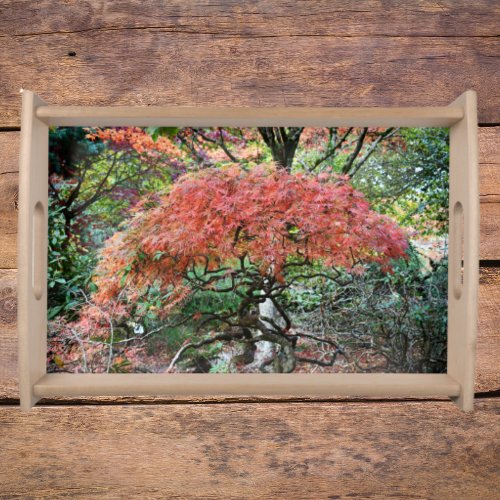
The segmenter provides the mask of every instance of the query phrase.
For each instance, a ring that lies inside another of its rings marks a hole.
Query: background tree
[[[139,195],[148,173],[154,172],[156,176],[171,177],[176,171],[182,158],[182,153],[170,139],[161,136],[155,141],[141,128],[131,128],[99,129],[92,131],[81,128],[60,128],[51,136],[49,184],[50,193],[60,207],[65,220],[65,231],[70,239],[72,234],[72,224],[92,205],[106,196],[119,193],[123,189],[135,190]]]
[[[259,131],[265,143],[271,150],[274,162],[278,167],[283,168],[289,172],[291,171],[294,158],[303,128],[291,127],[292,128],[278,127],[260,127]]]

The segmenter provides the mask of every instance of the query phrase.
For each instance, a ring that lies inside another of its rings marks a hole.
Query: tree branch
[[[226,333],[222,333],[213,337],[201,340],[198,342],[191,342],[181,347],[172,359],[165,373],[170,373],[173,368],[179,359],[183,354],[187,350],[192,348],[197,349],[202,346],[211,344],[220,340],[228,341],[235,340],[232,334]]]
[[[348,159],[342,170],[343,174],[349,174],[351,168],[356,158],[361,150],[366,136],[368,131],[368,127],[365,127],[359,136],[354,150]]]

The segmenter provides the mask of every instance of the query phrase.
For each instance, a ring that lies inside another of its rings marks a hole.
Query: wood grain
[[[481,127],[479,131],[480,177],[481,213],[481,225],[480,258],[484,260],[500,259],[500,156],[498,152],[500,148],[500,127]],[[2,132],[0,138],[0,269],[16,268],[17,200],[19,137],[19,132]]]
[[[391,0],[384,2],[373,0],[338,0],[334,5],[328,0],[317,0],[313,2],[286,0],[278,2],[270,0],[243,3],[238,0],[222,0],[218,1],[194,0],[187,2],[180,0],[173,0],[167,3],[158,0],[117,2],[108,3],[97,0],[68,0],[61,2],[40,1],[35,4],[29,0],[3,0],[2,5],[3,20],[0,26],[0,35],[23,36],[79,31],[160,28],[174,32],[220,34],[250,37],[315,35],[330,36],[396,36],[400,37],[453,36],[492,37],[496,32],[495,16],[499,14],[498,4],[489,0],[477,0],[473,3],[453,0],[442,0],[438,3],[425,0],[415,0],[410,5],[403,0]]]
[[[358,2],[278,2],[270,0],[253,3],[224,0],[217,2],[102,2],[97,0],[60,2],[42,0],[35,3],[2,1],[0,59],[0,127],[19,127],[20,88],[25,87],[35,91],[50,104],[80,104],[266,106],[378,106],[447,105],[468,88],[477,90],[479,98],[479,122],[492,124],[500,122],[499,74],[498,70],[499,46],[497,37],[500,13],[498,3],[483,0],[472,5],[467,1],[416,2],[365,0]]]
[[[500,257],[500,203],[481,203],[480,208],[480,249],[479,254],[481,260],[498,260]]]
[[[478,333],[476,351],[476,383],[475,381],[476,392],[498,390],[500,389],[500,365],[499,361],[500,357],[500,267],[494,268],[480,268],[479,303]]]
[[[17,301],[16,292],[16,270],[0,270],[0,398],[11,397],[19,397],[18,387],[17,360],[17,331],[16,327],[17,321],[17,312],[16,305]]]
[[[0,412],[0,441],[3,447],[0,462],[0,498],[47,498],[202,498],[341,498],[484,499],[497,498],[499,437],[497,432],[500,421],[498,400],[484,399],[478,402],[474,413],[466,415],[449,402],[403,403],[289,403],[208,405],[86,406],[40,407],[25,415],[15,407],[3,407]]]
[[[480,191],[481,203],[496,203],[500,202],[500,127],[483,127],[479,129],[478,139],[479,145],[480,171]]]
[[[487,392],[500,390],[500,365],[498,361],[500,357],[500,318],[498,312],[500,308],[500,268],[481,268],[481,276],[479,292],[479,329],[477,341],[476,378],[475,392]],[[19,395],[18,390],[17,363],[16,302],[15,270],[0,270],[0,399],[17,399]],[[234,397],[216,397],[207,399],[217,401],[232,401]],[[104,398],[103,401],[124,401],[124,398]],[[160,398],[165,401],[184,400],[189,398]],[[245,398],[254,401],[260,398]],[[202,401],[208,398],[196,398]],[[90,401],[94,398],[84,398]],[[128,398],[130,402],[135,398]]]
[[[0,268],[16,268],[17,240],[17,218],[18,188],[19,156],[19,142],[20,136],[19,132],[2,132],[0,135]]]

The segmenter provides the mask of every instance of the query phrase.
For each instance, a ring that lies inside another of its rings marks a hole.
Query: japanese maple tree
[[[98,289],[81,315],[80,325],[94,331],[106,330],[110,321],[118,322],[127,317],[139,318],[139,305],[154,292],[158,320],[167,321],[182,309],[191,296],[204,293],[232,294],[238,298],[237,306],[216,312],[196,311],[189,319],[194,323],[194,334],[204,334],[183,346],[171,362],[172,367],[185,351],[218,341],[239,342],[244,345],[245,363],[252,362],[256,342],[267,341],[278,346],[273,365],[275,371],[292,372],[298,362],[315,361],[302,357],[295,349],[298,337],[283,302],[283,293],[294,285],[319,276],[333,280],[341,280],[340,267],[352,273],[361,272],[366,263],[377,263],[389,272],[392,259],[404,258],[407,246],[406,235],[391,219],[372,210],[363,195],[352,187],[347,178],[326,174],[316,177],[303,174],[292,174],[281,168],[261,166],[248,170],[234,166],[224,169],[208,169],[184,175],[166,193],[141,201],[125,228],[110,239],[102,252],[95,279]],[[279,319],[263,318],[259,313],[259,304],[271,300],[279,313]]]

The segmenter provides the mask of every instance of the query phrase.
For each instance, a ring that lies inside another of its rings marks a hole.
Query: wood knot
[[[7,295],[9,296],[0,297],[0,324],[10,324],[15,323],[16,319],[17,309],[17,302],[15,296],[11,295]]]

